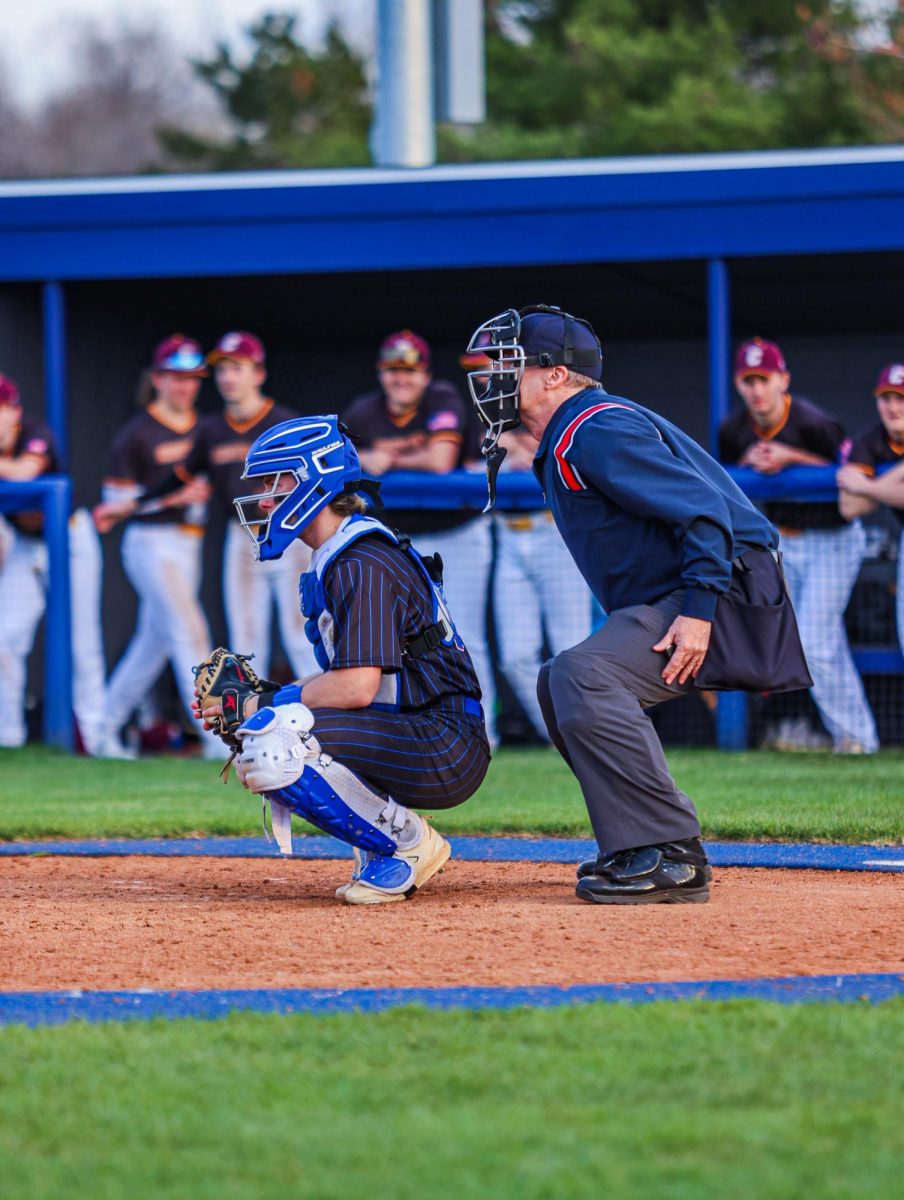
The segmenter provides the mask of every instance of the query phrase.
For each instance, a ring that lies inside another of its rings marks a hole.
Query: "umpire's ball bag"
[[[752,550],[734,561],[729,591],[719,597],[708,651],[695,682],[698,689],[783,692],[810,688],[813,682],[807,666],[791,601],[786,588],[780,557],[767,550]]]

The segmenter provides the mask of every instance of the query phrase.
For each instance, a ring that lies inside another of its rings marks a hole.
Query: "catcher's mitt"
[[[246,702],[250,696],[276,692],[281,685],[260,678],[249,664],[252,656],[242,655],[219,646],[204,662],[193,668],[196,694],[202,719],[226,744],[234,748],[240,746],[234,732],[244,719]],[[204,708],[217,705],[222,708],[222,714],[204,716]]]

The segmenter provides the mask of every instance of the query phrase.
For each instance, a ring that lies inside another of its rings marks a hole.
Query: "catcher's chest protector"
[[[331,564],[351,545],[364,536],[376,534],[402,550],[416,566],[428,589],[432,602],[434,623],[428,632],[436,631],[436,643],[461,643],[450,614],[441,582],[432,577],[422,557],[410,543],[375,518],[361,515],[351,517],[312,557],[312,569],[301,576],[299,586],[301,611],[306,618],[306,635],[313,645],[316,659],[324,671],[329,669],[335,657],[335,622],[328,606],[322,579]],[[375,702],[398,707],[398,680],[396,676],[385,676]]]

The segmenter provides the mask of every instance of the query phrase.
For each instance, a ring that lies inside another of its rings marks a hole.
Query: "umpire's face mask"
[[[488,481],[488,501],[484,512],[490,511],[495,506],[496,478],[507,451],[498,444],[501,434],[520,425],[520,388],[526,361],[524,352],[518,340],[521,329],[521,316],[517,310],[509,309],[485,322],[474,331],[467,349],[468,355],[485,355],[488,363],[468,373],[468,382],[472,400],[487,431],[481,449],[486,460]]]

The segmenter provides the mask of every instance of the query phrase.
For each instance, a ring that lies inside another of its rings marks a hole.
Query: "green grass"
[[[887,1198],[900,1195],[904,1149],[904,1076],[890,1047],[904,1043],[904,1001],[880,1005],[660,1004],[635,1008],[602,1005],[546,1011],[430,1013],[412,1008],[373,1016],[301,1017],[234,1016],[215,1022],[184,1021],[0,1030],[0,1172],[4,1200],[122,1200],[252,1200],[384,1198],[395,1200],[566,1200],[604,1195],[682,1200],[734,1196],[757,1200]]]
[[[218,780],[216,764],[173,758],[150,758],[134,763],[71,758],[38,746],[18,751],[0,750],[0,839],[214,835],[239,835],[260,833],[260,809],[257,800],[242,789],[233,775],[226,787]],[[713,838],[895,843],[904,841],[904,752],[888,752],[869,758],[840,758],[822,754],[785,755],[768,753],[730,754],[707,750],[675,750],[668,755],[676,778],[698,806],[706,836]],[[498,752],[482,790],[465,805],[438,815],[439,826],[448,833],[515,833],[590,837],[590,829],[578,786],[558,755],[547,749]]]

